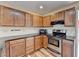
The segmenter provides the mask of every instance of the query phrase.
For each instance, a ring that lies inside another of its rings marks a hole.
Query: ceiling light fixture
[[[43,6],[41,4],[40,9],[43,9]]]

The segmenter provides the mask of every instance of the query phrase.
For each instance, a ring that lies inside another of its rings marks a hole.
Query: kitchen
[[[48,2],[43,1],[45,2],[38,1],[40,2],[35,1],[37,2],[31,2],[33,1],[29,2],[30,1],[22,2],[18,2],[20,1],[14,2],[16,1],[2,2],[0,0],[0,30],[1,34],[0,39],[0,56],[3,57],[29,57],[27,56],[36,57],[75,57],[76,55],[75,40],[76,42],[76,9],[79,3],[79,2],[69,2],[71,1],[63,2],[64,1],[60,2],[52,1],[51,3],[50,1]],[[51,7],[49,8],[49,5]],[[56,5],[55,7],[53,6]],[[50,9],[51,9],[52,10],[48,10]],[[46,7],[46,11],[45,9]]]

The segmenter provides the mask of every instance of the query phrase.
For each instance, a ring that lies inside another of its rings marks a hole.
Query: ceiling
[[[53,11],[57,9],[65,6],[73,2],[71,1],[3,1],[5,2],[1,1],[0,3],[6,4],[16,7],[26,10],[33,12],[39,13],[39,14],[43,15]],[[44,8],[42,9],[40,9],[40,5],[43,5]]]

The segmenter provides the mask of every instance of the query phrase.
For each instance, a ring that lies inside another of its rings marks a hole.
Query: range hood
[[[61,20],[57,21],[53,21],[52,20],[51,25],[64,25],[64,20]]]

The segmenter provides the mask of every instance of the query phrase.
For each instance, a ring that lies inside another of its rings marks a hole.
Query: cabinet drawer
[[[24,39],[18,39],[16,40],[10,41],[10,44],[14,44],[22,42],[24,42]]]

